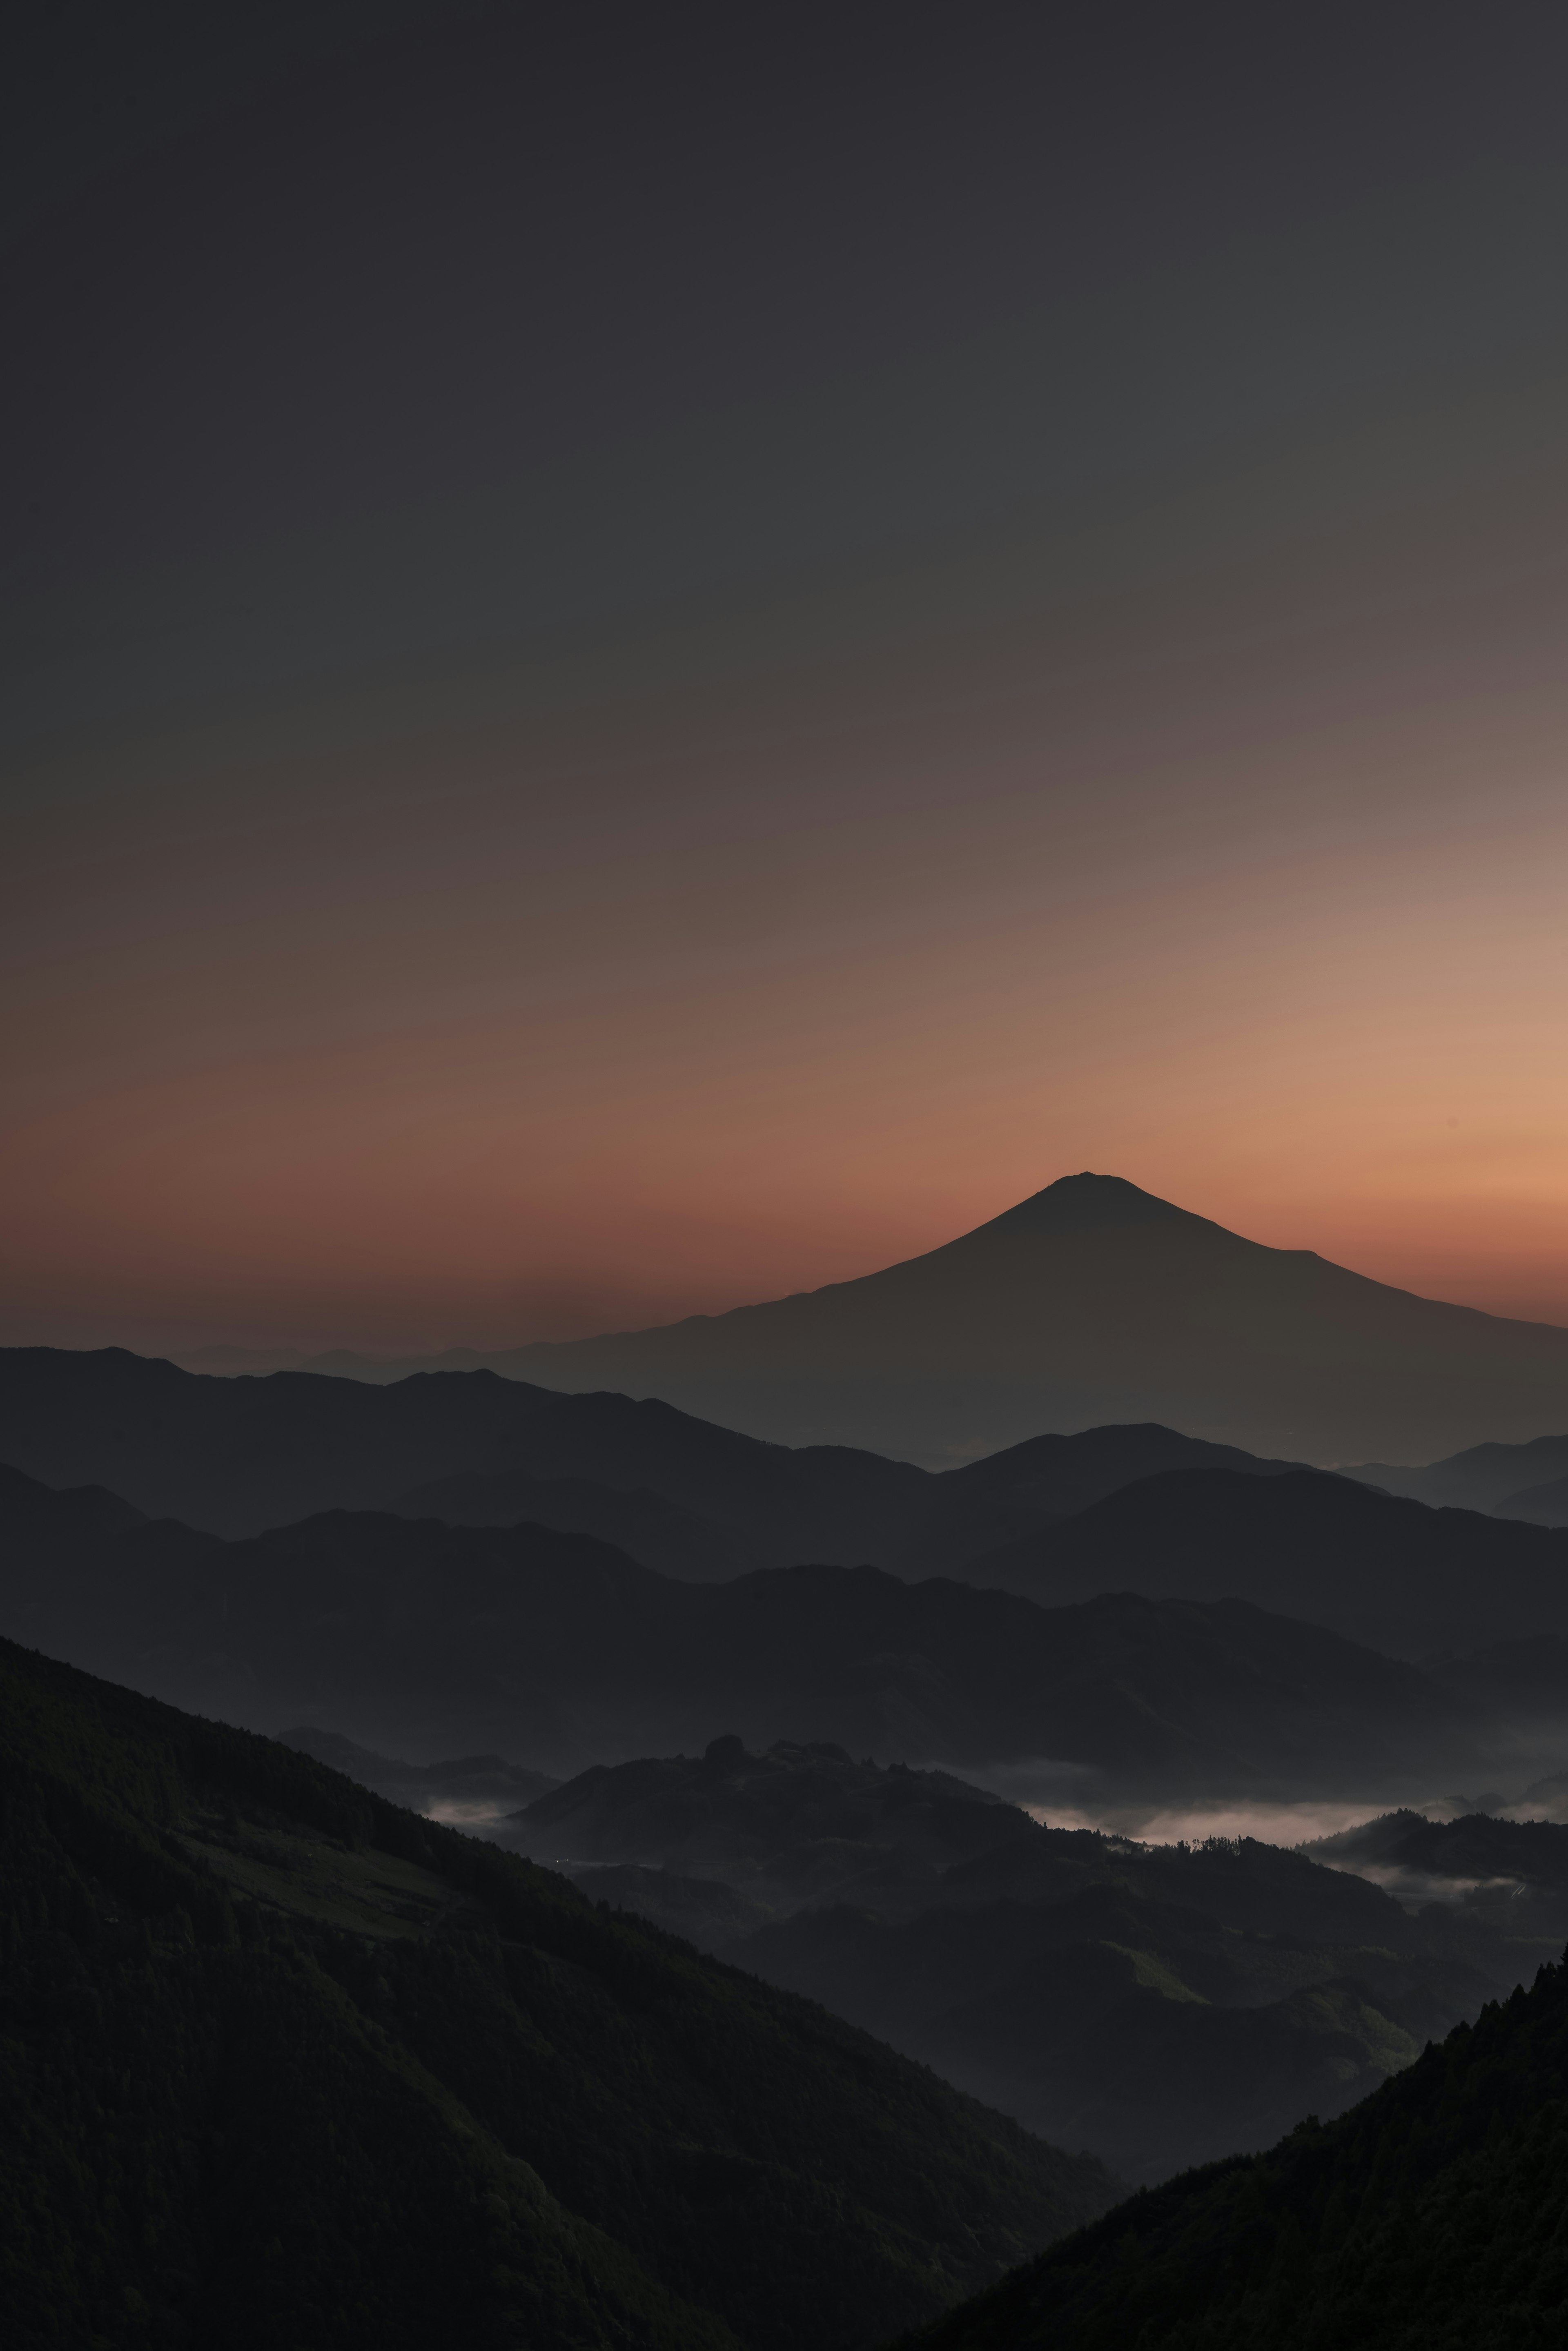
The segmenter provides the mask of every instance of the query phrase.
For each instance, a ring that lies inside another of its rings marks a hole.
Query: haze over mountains
[[[790,1446],[702,1418],[666,1399],[453,1368],[379,1384],[310,1372],[214,1378],[114,1350],[0,1353],[0,1635],[172,1704],[267,1731],[386,1797],[566,1868],[600,1911],[530,1909],[528,1970],[623,1969],[628,1918],[727,1962],[760,1995],[805,1994],[833,2032],[874,2032],[883,2067],[918,2059],[967,2151],[946,2194],[956,2211],[988,2168],[1013,2201],[1002,2261],[1024,2250],[1030,2179],[1049,2190],[1038,2241],[1130,2180],[1156,2183],[1351,2106],[1416,2064],[1421,2046],[1525,1978],[1568,1930],[1568,1829],[1552,1819],[1426,1819],[1437,1790],[1482,1789],[1481,1806],[1568,1810],[1568,1530],[1521,1522],[1521,1481],[1557,1466],[1563,1439],[1492,1440],[1418,1469],[1313,1468],[1308,1443],[1264,1454],[1144,1418],[1040,1433],[941,1469],[841,1443]],[[183,1861],[253,1908],[196,1930],[273,1945],[279,1916],[371,2019],[403,2020],[443,2095],[473,2099],[481,2044],[522,2080],[517,2022],[476,1958],[448,1959],[450,1933],[507,1940],[515,1890],[440,1846],[434,1871],[382,1809],[376,1851],[308,1833],[331,1796],[238,1747],[222,1750],[221,1790],[188,1773],[173,1836]],[[705,2217],[669,2281],[612,2195],[580,2182],[601,2159],[592,2121],[562,2158],[578,2194],[635,2253],[610,2299],[680,2295],[668,2351],[706,2344],[709,2304],[746,2316],[713,2342],[786,2339],[712,2251]],[[1310,1855],[1231,1837],[1145,1848],[1119,1832],[1165,1807],[1396,1807]],[[877,2272],[873,2299],[918,2320],[999,2264],[921,2275],[903,2243]],[[50,1969],[123,2007],[123,1985],[82,1947],[26,1957],[17,2012],[53,2015]],[[81,1681],[34,1656],[10,1675],[26,1708],[82,1700]],[[201,1745],[163,1707],[89,1692],[131,1733]],[[1062,1200],[1008,1259],[1066,1265]],[[1175,1214],[1111,1193],[1124,1223],[1081,1232],[1165,1236]],[[417,1959],[340,1962],[338,1935],[412,1939]],[[1034,1821],[997,1792],[1114,1825],[1113,1834]],[[281,2009],[326,2048],[332,2036],[297,1984]],[[1177,1218],[1177,1249],[1197,1263],[1215,1228]],[[1234,1314],[1215,1323],[1239,1381],[1249,1365]],[[685,2210],[709,2216],[716,2171],[706,2155]],[[976,1314],[1004,1299],[996,1267],[967,1291]],[[490,1919],[444,1924],[471,1880]],[[488,2193],[526,2238],[503,2166]],[[600,2257],[565,2218],[580,2277]],[[518,2106],[485,2107],[507,2146]],[[369,2114],[387,2094],[373,2068],[360,2094]],[[1064,1201],[1102,1215],[1093,1179]],[[633,2070],[656,2047],[627,2023]],[[609,1978],[584,1995],[601,2031]],[[575,1993],[550,2016],[580,2034]]]
[[[758,1746],[789,1737],[831,1740],[890,1760],[1040,1763],[1048,1777],[1088,1773],[1122,1791],[1268,1789],[1282,1795],[1373,1786],[1407,1793],[1485,1769],[1477,1709],[1416,1671],[1324,1631],[1229,1600],[1207,1605],[1113,1593],[1064,1611],[939,1578],[911,1583],[870,1567],[796,1566],[703,1585],[666,1579],[591,1538],[538,1528],[450,1529],[434,1521],[335,1511],[232,1544],[167,1520],[148,1521],[98,1489],[57,1494],[11,1471],[0,1479],[0,1631],[175,1702],[263,1729],[322,1724],[377,1750],[426,1757],[495,1752],[558,1774],[591,1761],[705,1744],[720,1720]]]
[[[115,1350],[91,1351],[0,1350],[0,1459],[50,1486],[104,1485],[152,1517],[168,1515],[226,1536],[244,1536],[328,1509],[387,1509],[478,1526],[532,1520],[627,1544],[640,1559],[693,1580],[807,1559],[895,1564],[915,1573],[954,1564],[1155,1470],[1205,1465],[1264,1475],[1299,1465],[1265,1461],[1151,1425],[1039,1437],[941,1475],[849,1447],[783,1447],[684,1414],[659,1401],[601,1393],[570,1396],[486,1373],[417,1374],[385,1388],[308,1374],[219,1379]]]
[[[1440,1826],[1399,1813],[1305,1855],[1230,1837],[1163,1846],[1046,1825],[946,1774],[881,1769],[831,1746],[782,1743],[758,1756],[728,1736],[702,1753],[595,1769],[532,1802],[495,1832],[517,1848],[566,1868],[583,1891],[649,1917],[768,1980],[807,1993],[1060,2143],[1087,2146],[1124,2177],[1144,2182],[1275,2137],[1310,2110],[1326,2119],[1416,2057],[1421,2045],[1557,1954],[1568,1928],[1568,1827],[1472,1818]],[[1387,1875],[1419,1892],[1409,1907],[1374,1877],[1392,1859]]]
[[[366,1379],[397,1379],[414,1370],[487,1368],[551,1387],[623,1389],[782,1443],[855,1445],[938,1465],[1012,1444],[1040,1429],[1155,1420],[1260,1454],[1314,1459],[1427,1460],[1485,1440],[1522,1440],[1568,1424],[1568,1331],[1427,1300],[1361,1276],[1315,1255],[1260,1245],[1111,1176],[1067,1176],[973,1231],[916,1259],[810,1292],[646,1331],[389,1364],[341,1353],[318,1360],[319,1369]]]
[[[808,2342],[872,2351],[893,2326],[919,2322],[1113,2200],[1117,2187],[1095,2161],[1053,2149],[815,2006],[713,1963],[643,1925],[601,1913],[559,1876],[403,1811],[284,1746],[187,1715],[0,1642],[0,2058],[7,2090],[0,2129],[0,2315],[17,2351],[82,2346],[465,2346],[478,2351],[794,2351]]]

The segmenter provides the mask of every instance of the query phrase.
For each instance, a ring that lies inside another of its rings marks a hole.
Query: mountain
[[[1097,1426],[1068,1435],[1040,1435],[976,1461],[953,1468],[928,1481],[916,1531],[880,1562],[908,1577],[963,1573],[973,1561],[1058,1519],[1077,1514],[1113,1491],[1149,1477],[1178,1469],[1214,1468],[1249,1476],[1274,1476],[1306,1467],[1301,1462],[1260,1458],[1236,1447],[1208,1443],[1155,1423]]]
[[[818,1290],[651,1330],[437,1359],[567,1389],[612,1388],[663,1397],[685,1410],[787,1444],[837,1441],[944,1466],[1048,1429],[1155,1419],[1260,1455],[1331,1461],[1371,1456],[1425,1459],[1488,1439],[1521,1440],[1568,1421],[1568,1330],[1494,1317],[1377,1283],[1307,1252],[1264,1247],[1111,1176],[1067,1176],[968,1234],[913,1259]],[[384,1378],[415,1367],[361,1364],[364,1376]]]
[[[248,1535],[327,1510],[422,1506],[438,1482],[444,1507],[468,1523],[476,1509],[509,1508],[496,1478],[517,1478],[525,1498],[535,1481],[585,1481],[623,1495],[648,1492],[720,1530],[694,1531],[693,1562],[713,1571],[722,1552],[737,1566],[824,1555],[852,1560],[898,1547],[917,1527],[930,1479],[910,1465],[833,1446],[791,1450],[697,1420],[661,1403],[612,1395],[564,1395],[487,1372],[421,1374],[383,1388],[304,1372],[232,1379],[200,1375],[119,1350],[0,1349],[0,1460],[52,1487],[106,1486],[150,1517],[170,1517],[224,1536]],[[602,1520],[616,1504],[579,1493],[580,1510]],[[667,1520],[656,1538],[667,1549],[676,1538]],[[557,1493],[544,1506],[558,1516],[565,1498]],[[470,1475],[486,1482],[472,1489],[453,1483]],[[645,1534],[654,1514],[643,1509],[639,1522]]]
[[[1464,1649],[1510,1636],[1568,1630],[1568,1534],[1382,1494],[1333,1474],[1289,1472],[1262,1477],[1193,1468],[1152,1476],[1121,1489],[1072,1518],[972,1561],[963,1571],[971,1581],[1024,1593],[1052,1607],[1114,1590],[1205,1600],[1231,1595],[1321,1625],[1394,1654],[1423,1656],[1441,1648]]]
[[[624,1499],[653,1496],[703,1524],[695,1530],[689,1573],[700,1563],[713,1573],[723,1555],[732,1573],[747,1565],[784,1565],[806,1559],[854,1563],[899,1547],[921,1523],[935,1480],[911,1465],[852,1448],[827,1446],[794,1448],[758,1440],[676,1410],[656,1399],[635,1401],[621,1394],[553,1395],[518,1422],[506,1447],[505,1479],[591,1482]],[[478,1515],[526,1498],[526,1489],[471,1474],[421,1489],[398,1491],[396,1506],[470,1524],[498,1522]],[[665,1521],[655,1539],[668,1557],[677,1552],[681,1529]],[[644,1499],[629,1526],[646,1541],[652,1515]],[[609,1514],[603,1502],[593,1506],[609,1540]]]
[[[1438,1507],[1452,1507],[1529,1518],[1534,1515],[1531,1510],[1509,1507],[1523,1502],[1530,1495],[1568,1475],[1568,1436],[1542,1436],[1525,1443],[1482,1443],[1421,1468],[1371,1461],[1341,1469],[1343,1476]],[[1539,1522],[1558,1523],[1549,1516]]]
[[[332,1509],[384,1509],[466,1527],[531,1522],[598,1536],[662,1573],[703,1582],[800,1561],[888,1565],[907,1577],[947,1571],[1128,1482],[1172,1467],[1216,1466],[1260,1476],[1294,1468],[1148,1424],[1039,1437],[938,1476],[873,1453],[835,1446],[782,1447],[696,1418],[661,1401],[602,1393],[565,1395],[483,1372],[420,1374],[384,1388],[306,1373],[219,1379],[124,1353],[0,1350],[0,1460],[54,1488],[113,1489],[142,1512],[233,1538]]]
[[[1563,1946],[1556,1909],[1496,1899],[1483,1911],[1463,1898],[1464,1845],[1443,1884],[1450,1900],[1416,1917],[1361,1876],[1247,1839],[1153,1848],[1083,1831],[1052,1829],[949,1775],[880,1768],[831,1746],[781,1743],[759,1756],[727,1736],[703,1753],[594,1769],[530,1804],[507,1826],[524,1851],[563,1863],[583,1891],[654,1919],[769,1980],[805,1993],[1038,2129],[1091,2149],[1127,2179],[1145,2180],[1270,2139],[1308,2112],[1338,2113],[1443,2031]],[[1536,1844],[1568,1845],[1568,1831],[1536,1825]]]
[[[1568,2190],[1568,1968],[1549,1966],[1505,2003],[1492,2005],[1326,2127],[1310,2116],[1268,2154],[1216,2164],[1134,2199],[971,2304],[903,2341],[900,2351],[1542,2351],[1561,2342],[1568,2276],[1560,2222]]]
[[[1054,2151],[819,2009],[706,1960],[643,1924],[601,1913],[558,1876],[398,1809],[284,1746],[186,1715],[0,1643],[0,2059],[5,2083],[0,2303],[16,2345],[223,2345],[225,2351],[420,2351],[432,2343],[580,2351],[794,2351],[803,2343],[863,2347],[925,2317],[1111,2201],[1114,2187],[1096,2163]]]
[[[1412,1811],[1399,1811],[1322,1839],[1303,1850],[1338,1867],[1361,1870],[1410,1906],[1436,1899],[1462,1902],[1468,1919],[1489,1919],[1501,1933],[1534,1936],[1561,1947],[1568,1934],[1568,1826],[1541,1818],[1519,1820],[1479,1813],[1437,1822]]]
[[[532,1410],[559,1403],[554,1394],[485,1373],[467,1376],[426,1374],[385,1391],[301,1373],[278,1373],[265,1378],[203,1376],[116,1348],[88,1351],[0,1349],[0,1459],[52,1488],[106,1486],[151,1518],[177,1517],[191,1525],[222,1534],[247,1534],[329,1508],[381,1507],[409,1485],[464,1469],[493,1467]]]
[[[1207,1604],[1114,1594],[1050,1612],[1016,1594],[937,1579],[913,1585],[873,1568],[795,1567],[703,1585],[664,1578],[593,1539],[537,1528],[461,1529],[372,1514],[331,1513],[231,1544],[165,1520],[83,1536],[76,1497],[51,1495],[14,1473],[0,1482],[0,1630],[180,1703],[265,1727],[327,1722],[371,1750],[428,1755],[492,1751],[564,1773],[593,1761],[704,1746],[720,1723],[764,1749],[781,1737],[829,1741],[891,1761],[984,1764],[1010,1759],[1097,1772],[1134,1789],[1402,1790],[1433,1771],[1467,1777],[1479,1768],[1474,1710],[1415,1671],[1326,1632],[1229,1600]],[[7,1510],[34,1531],[5,1541]],[[53,1509],[68,1534],[38,1534]]]

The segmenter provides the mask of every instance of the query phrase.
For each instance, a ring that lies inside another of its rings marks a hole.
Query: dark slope
[[[1148,1478],[1121,1489],[1076,1517],[975,1561],[964,1572],[970,1580],[1025,1593],[1051,1606],[1112,1589],[1204,1599],[1232,1595],[1322,1625],[1391,1652],[1415,1655],[1568,1625],[1568,1538],[1558,1532],[1380,1494],[1347,1479],[1314,1472],[1246,1477],[1224,1470],[1186,1470]]]
[[[559,1878],[401,1811],[276,1743],[193,1719],[0,1644],[0,1764],[5,1786],[0,2068],[5,2083],[0,2307],[18,2345],[223,2344],[225,2351],[336,2351],[440,2345],[704,2351],[863,2345],[923,2316],[1110,2199],[1097,2167],[1047,2148],[821,2011],[705,1960],[644,1926],[599,1913]]]
[[[1408,1930],[1402,1912],[1373,1889],[1359,1934],[1338,1940],[1331,1912],[1308,1934],[1281,1932],[1255,1886],[1246,1908],[1267,1923],[1241,1930],[1194,1870],[1173,1901],[1117,1884],[1114,1865],[1073,1898],[1042,1907],[1005,1899],[971,1906],[934,1905],[912,1918],[886,1920],[847,1907],[800,1913],[725,1945],[727,1954],[769,1980],[808,1994],[1028,2124],[1092,2150],[1134,2183],[1155,2181],[1198,2163],[1266,2145],[1309,2113],[1338,2114],[1414,2058],[1428,2036],[1479,2008],[1505,1970],[1480,1971],[1470,1952],[1442,1953]]]
[[[787,1443],[832,1440],[944,1463],[1047,1429],[1155,1419],[1270,1457],[1427,1458],[1488,1438],[1521,1439],[1568,1420],[1568,1332],[1417,1298],[1302,1252],[1267,1249],[1114,1178],[1084,1174],[1065,1179],[946,1247],[851,1282],[660,1329],[519,1349],[486,1359],[509,1374],[567,1389],[610,1387],[664,1397],[685,1409]]]
[[[1161,1847],[1048,1827],[946,1775],[878,1770],[831,1748],[782,1744],[758,1757],[725,1738],[700,1758],[670,1758],[591,1771],[529,1806],[513,1824],[525,1849],[542,1858],[566,1854],[576,1882],[832,2009],[1044,2134],[1093,2150],[1125,2178],[1145,2180],[1272,2139],[1307,2113],[1338,2114],[1498,1990],[1507,1991],[1563,1945],[1556,1909],[1517,1900],[1466,1903],[1450,1879],[1448,1902],[1417,1918],[1374,1883],[1250,1840]]]
[[[1119,1595],[1051,1613],[1017,1595],[939,1580],[911,1585],[873,1569],[806,1568],[762,1572],[723,1585],[675,1583],[588,1538],[536,1529],[463,1530],[388,1517],[332,1513],[237,1544],[153,1521],[89,1546],[68,1566],[29,1540],[0,1543],[0,1629],[177,1701],[267,1726],[324,1721],[381,1752],[504,1752],[546,1769],[574,1771],[593,1760],[705,1747],[718,1723],[762,1748],[783,1737],[829,1740],[889,1761],[970,1762],[1055,1756],[1099,1768],[1129,1787],[1404,1787],[1412,1775],[1478,1769],[1469,1709],[1416,1672],[1324,1632],[1231,1601],[1211,1606]]]
[[[1490,2008],[1327,2128],[1304,2124],[1267,2156],[1218,2165],[1134,2199],[977,2301],[906,2342],[905,2351],[1555,2351],[1568,2331],[1568,2246],[1560,2224],[1568,2195],[1568,1969],[1542,1969],[1532,1990]]]

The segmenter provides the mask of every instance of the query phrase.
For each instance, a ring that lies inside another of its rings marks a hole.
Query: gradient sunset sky
[[[3,1343],[490,1347],[721,1307],[861,1272],[938,1243],[1073,1170],[1111,1171],[1234,1228],[1440,1297],[1568,1322],[1568,15],[1558,5],[765,7],[244,6],[39,9],[4,152],[5,445]]]

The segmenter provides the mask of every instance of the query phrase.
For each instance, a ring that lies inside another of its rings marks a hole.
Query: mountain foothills
[[[790,1444],[833,1441],[939,1464],[1011,1445],[1035,1429],[1157,1419],[1265,1456],[1428,1460],[1458,1447],[1568,1426],[1568,1329],[1514,1321],[1414,1296],[1301,1251],[1266,1248],[1111,1176],[1067,1176],[971,1232],[920,1257],[818,1290],[652,1330],[389,1366],[336,1354],[322,1368],[382,1379],[418,1369],[479,1367],[557,1388],[620,1388]]]
[[[590,1538],[532,1527],[466,1529],[372,1514],[330,1513],[234,1544],[138,1513],[99,1489],[56,1492],[10,1471],[0,1481],[0,1631],[176,1702],[266,1728],[323,1722],[375,1750],[507,1754],[559,1775],[591,1761],[705,1746],[716,1719],[757,1747],[785,1738],[827,1740],[892,1761],[1022,1765],[1125,1791],[1302,1793],[1376,1787],[1395,1797],[1487,1770],[1482,1721],[1473,1704],[1410,1667],[1315,1627],[1231,1600],[1200,1604],[1114,1593],[1051,1611],[1024,1597],[937,1578],[913,1584],[874,1569],[796,1566],[711,1584],[677,1583]]]
[[[841,1748],[781,1744],[758,1756],[728,1735],[703,1754],[593,1769],[514,1814],[495,1834],[569,1870],[582,1889],[654,1919],[769,1980],[806,1993],[1047,2136],[1092,2150],[1126,2179],[1147,2181],[1274,2138],[1306,2114],[1337,2115],[1416,2056],[1422,2045],[1560,1951],[1568,1930],[1568,1828],[1476,1820],[1442,1831],[1412,1813],[1396,1815],[1396,1843],[1429,1829],[1437,1841],[1411,1906],[1351,1870],[1382,1868],[1385,1839],[1312,1857],[1245,1839],[1155,1847],[1086,1831],[1052,1828],[949,1775],[854,1762]]]
[[[173,1709],[0,1643],[0,1749],[4,1819],[0,2288],[12,2341],[31,2346],[217,2344],[320,2351],[445,2343],[559,2351],[796,2351],[800,2344],[864,2347],[926,2317],[1112,2202],[1115,2184],[1093,2159],[1058,2153],[816,2006],[706,1959],[643,1922],[607,1914],[552,1873],[389,1804],[293,1750]]]
[[[1360,2105],[1328,2126],[1310,2116],[1267,2155],[1233,2157],[1136,2197],[969,2304],[904,2340],[898,2351],[1555,2351],[1568,2330],[1568,2248],[1561,2220],[1568,2195],[1568,1966],[1554,1965],[1433,2047]]]

